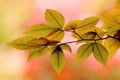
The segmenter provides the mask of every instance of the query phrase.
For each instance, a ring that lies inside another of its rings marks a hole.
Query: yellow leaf
[[[93,50],[94,56],[98,62],[99,61],[101,64],[106,65],[107,63],[108,57],[108,53],[105,47],[103,46],[99,43],[95,43],[97,42],[93,43],[94,47]]]
[[[111,58],[112,58],[120,47],[120,41],[112,38],[109,38],[105,40],[104,45],[106,48]]]
[[[66,50],[70,52],[72,52],[72,51],[69,45],[65,44],[61,44],[60,47],[62,50]]]
[[[37,47],[38,46],[47,45],[49,43],[48,39],[42,37],[40,38],[31,40],[30,42],[29,40],[27,44],[30,46]]]
[[[88,58],[92,52],[93,47],[93,43],[87,43],[85,44],[84,44],[78,48],[77,53],[77,58],[78,60],[82,60]]]
[[[28,57],[28,61],[32,60],[34,58],[39,57],[46,53],[47,53],[47,52],[49,48],[46,46],[39,46],[41,47],[37,47],[31,48],[31,52]]]
[[[45,37],[49,35],[50,35],[51,32],[58,30],[58,28],[55,28],[55,27],[44,24],[37,24],[39,25],[35,25],[31,27],[27,30],[26,29],[25,34],[27,34],[34,37]],[[51,35],[53,35],[52,33]]]
[[[53,35],[47,37],[49,40],[60,41],[62,40],[64,35],[64,31],[58,30],[60,31],[58,31]]]
[[[19,38],[18,38],[14,40],[10,43],[11,46],[17,49],[24,50],[25,50],[31,47],[27,44],[27,43],[35,38],[28,36],[24,36]]]
[[[70,21],[64,28],[66,30],[73,30],[79,27],[78,25],[82,22],[79,20],[72,20],[74,21]]]
[[[52,26],[56,27],[57,28],[62,28],[64,25],[65,21],[63,15],[59,12],[51,9],[47,9],[45,13],[45,16],[46,20],[48,23],[49,24]]]
[[[65,58],[63,52],[60,47],[58,49],[58,47],[52,52],[51,57],[51,63],[53,67],[55,70],[56,71],[59,73],[61,72],[64,67],[65,63]]]

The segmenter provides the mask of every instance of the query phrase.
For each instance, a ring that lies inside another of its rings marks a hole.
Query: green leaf
[[[31,48],[31,52],[28,57],[28,61],[32,60],[34,58],[39,57],[46,53],[47,53],[47,52],[49,48],[46,46],[39,46],[41,47],[37,47]]]
[[[39,25],[35,25],[31,27],[27,30],[26,29],[25,34],[27,34],[34,37],[45,37],[49,35],[50,35],[51,32],[58,30],[58,28],[55,28],[55,27],[44,24],[37,24]],[[51,35],[53,35],[52,33]]]
[[[82,21],[81,22],[78,26],[77,28],[78,28],[81,29],[79,28],[84,29],[89,29],[93,27],[95,27],[95,26],[99,20],[99,18],[95,17],[89,17],[87,18]]]
[[[51,63],[53,67],[55,70],[56,71],[59,73],[61,72],[64,67],[65,63],[65,58],[63,52],[60,47],[58,47],[52,52],[51,57]]]
[[[77,53],[77,59],[80,60],[87,59],[85,58],[89,57],[92,52],[93,47],[93,43],[88,43],[84,44],[78,48]]]
[[[93,50],[94,56],[98,62],[99,61],[101,64],[106,65],[107,63],[108,57],[108,53],[105,47],[103,46],[99,43],[96,43],[95,41]]]
[[[62,28],[64,25],[65,21],[63,15],[59,12],[51,9],[47,9],[45,13],[45,16],[46,20],[48,23],[49,24],[52,26],[59,28]]]
[[[71,47],[70,46],[66,44],[64,44],[60,45],[60,46],[62,50],[66,50],[70,52],[72,52]]]
[[[81,22],[80,20],[74,20],[72,21],[71,21],[66,25],[64,29],[67,30],[73,30],[77,28],[78,28],[78,27]]]
[[[105,40],[104,45],[106,48],[111,58],[112,58],[120,47],[120,41],[112,38],[109,38]]]
[[[63,39],[64,35],[64,31],[58,30],[60,31],[58,31],[53,35],[47,37],[49,40],[60,41]]]
[[[34,39],[33,37],[27,36],[22,36],[24,37],[17,38],[17,39],[12,41],[10,44],[11,46],[17,49],[24,50],[28,49],[29,48],[31,47],[28,45],[28,42]]]

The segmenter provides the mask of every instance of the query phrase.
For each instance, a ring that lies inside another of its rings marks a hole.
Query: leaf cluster
[[[63,15],[59,12],[55,10],[49,9],[47,9],[45,13],[45,18],[47,22],[47,24],[40,24],[34,25],[25,31],[24,34],[26,34],[26,36],[23,36],[14,40],[10,43],[11,46],[17,49],[24,50],[30,50],[30,53],[28,57],[28,60],[30,60],[36,57],[39,57],[46,53],[50,53],[51,57],[51,63],[54,69],[59,73],[61,72],[64,67],[65,63],[64,49],[70,52],[72,52],[71,47],[68,45],[71,43],[82,44],[77,50],[76,56],[78,60],[83,60],[87,58],[92,54],[93,54],[95,59],[99,62],[104,65],[106,65],[109,57],[113,57],[120,46],[120,14],[116,14],[111,17],[108,17],[103,19],[104,25],[100,28],[99,28],[95,25],[98,23],[99,19],[98,17],[89,17],[82,20],[73,20],[66,24],[65,25],[65,20]],[[63,42],[62,41],[63,38],[65,34],[65,32],[70,32],[72,37],[76,39],[75,41]]]

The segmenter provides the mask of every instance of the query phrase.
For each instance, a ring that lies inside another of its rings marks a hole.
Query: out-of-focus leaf
[[[34,39],[33,37],[28,36],[24,36],[19,38],[15,40],[13,40],[10,44],[11,46],[17,49],[24,50],[28,49],[29,48],[31,47],[28,45],[28,42]]]
[[[35,47],[31,49],[31,52],[28,57],[28,61],[29,61],[34,58],[39,57],[46,53],[47,53],[48,49],[49,49],[48,46],[42,46],[38,47]]]
[[[65,21],[63,15],[59,12],[51,9],[47,9],[45,13],[45,16],[46,20],[48,23],[49,24],[52,26],[59,28],[62,28],[64,25]]]
[[[36,47],[39,46],[45,45],[49,43],[48,39],[42,37],[40,38],[31,40],[30,42],[29,40],[27,44],[30,46]]]
[[[55,28],[55,27],[44,24],[37,24],[39,25],[35,25],[31,27],[26,31],[25,30],[25,34],[27,34],[31,36],[38,37],[45,37],[49,35],[54,35],[49,33],[51,33],[59,29],[57,28]]]
[[[112,38],[109,38],[105,40],[104,45],[109,53],[110,57],[112,58],[120,47],[120,41]]]
[[[58,47],[52,52],[51,57],[51,61],[52,65],[56,72],[57,71],[59,74],[61,72],[64,67],[65,63],[65,59],[64,54],[60,47]]]
[[[105,30],[106,30],[109,35],[113,35],[117,30],[120,30],[120,20],[119,22],[120,18],[120,10],[115,10],[113,11],[108,13],[104,15],[102,19],[104,23],[105,24],[101,27]]]
[[[58,30],[55,34],[48,37],[49,40],[60,41],[62,40],[64,35],[64,31],[59,30],[59,32]]]
[[[101,63],[101,64],[106,65],[108,58],[108,53],[105,47],[103,46],[99,43],[95,43],[97,42],[93,43],[94,45],[93,51],[94,55],[94,57],[97,58],[95,59]]]
[[[66,44],[64,44],[60,45],[60,46],[62,50],[66,50],[70,52],[72,52],[71,47],[70,46]]]
[[[75,30],[73,29],[78,28],[78,25],[82,22],[79,20],[74,20],[72,21],[71,21],[66,25],[64,29],[67,30]]]
[[[84,44],[78,48],[77,53],[77,58],[78,60],[82,60],[88,57],[89,57],[92,52],[93,47],[93,43],[88,43]]]

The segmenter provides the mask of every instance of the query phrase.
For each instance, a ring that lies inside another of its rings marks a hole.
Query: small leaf
[[[108,57],[108,53],[105,47],[103,46],[99,43],[96,43],[95,41],[93,50],[94,56],[98,62],[99,61],[101,64],[106,65],[107,63]]]
[[[55,34],[48,37],[49,40],[60,41],[62,40],[64,35],[64,31],[59,30],[59,32],[58,30]]]
[[[84,44],[78,48],[77,53],[77,59],[80,60],[87,59],[85,58],[89,57],[92,52],[93,47],[93,43],[88,43]]]
[[[49,43],[48,39],[42,37],[40,38],[31,40],[30,42],[29,40],[27,44],[30,46],[36,47],[39,46],[45,45]]]
[[[65,21],[63,15],[59,12],[51,9],[47,9],[45,13],[45,16],[46,20],[48,23],[49,24],[52,26],[59,28],[62,28],[64,25]]]
[[[44,24],[37,24],[39,25],[35,25],[31,27],[26,31],[25,30],[25,34],[27,34],[34,37],[45,37],[49,35],[50,35],[50,33],[52,33],[54,31],[58,30],[58,28],[55,28],[55,27]],[[52,35],[53,34],[51,34],[51,35]]]
[[[31,48],[30,47],[27,43],[35,38],[28,36],[24,36],[19,38],[15,40],[13,40],[10,44],[11,46],[17,49],[24,50],[29,49],[27,48]]]
[[[49,37],[53,35],[57,32],[59,31],[59,29],[57,30],[58,29],[54,30],[46,36]]]
[[[74,20],[72,21],[71,21],[66,25],[64,29],[67,30],[73,30],[79,27],[77,26],[82,22],[79,20]]]
[[[66,50],[70,52],[72,52],[71,47],[70,46],[66,44],[62,44],[61,46],[60,44],[60,48],[63,50]]]
[[[54,45],[58,43],[59,43],[59,41],[51,40],[50,39],[48,44],[50,45]]]
[[[104,45],[109,53],[110,57],[112,58],[120,47],[120,41],[116,39],[110,38],[109,38],[105,40]]]
[[[65,58],[63,52],[60,48],[60,46],[58,49],[58,47],[52,52],[51,57],[51,62],[54,69],[59,73],[61,72],[64,67],[65,63]]]
[[[47,53],[47,52],[49,48],[46,46],[39,46],[41,47],[36,47],[31,49],[31,52],[28,57],[28,61],[29,61],[34,58],[39,57],[46,53]]]

